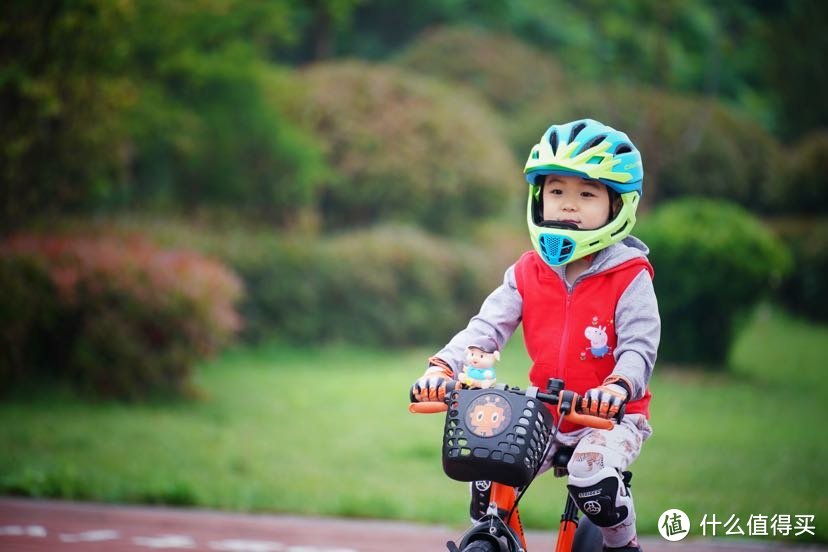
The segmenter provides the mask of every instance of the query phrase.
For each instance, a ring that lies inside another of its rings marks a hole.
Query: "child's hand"
[[[621,408],[629,400],[629,395],[626,389],[620,385],[615,383],[611,383],[587,390],[581,400],[581,407],[582,413],[600,417],[610,419],[616,416]]]
[[[419,402],[440,401],[444,400],[446,389],[446,384],[453,379],[453,374],[443,367],[431,366],[426,371],[412,386],[410,392],[410,396],[411,402]]]

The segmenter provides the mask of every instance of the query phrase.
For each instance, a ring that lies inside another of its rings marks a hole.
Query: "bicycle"
[[[580,397],[574,391],[564,390],[563,380],[550,379],[544,393],[532,385],[525,390],[500,384],[488,389],[464,388],[456,382],[450,382],[443,402],[411,402],[408,410],[413,413],[446,413],[443,439],[442,458],[444,472],[453,480],[475,482],[490,482],[490,497],[486,513],[461,536],[459,544],[449,540],[447,547],[450,552],[527,552],[527,545],[519,514],[518,503],[540,470],[562,420],[599,429],[613,429],[615,421],[579,413]],[[578,507],[572,497],[567,493],[555,548],[555,552],[591,552],[603,550],[603,538],[599,529],[586,517],[580,520]],[[556,477],[566,477],[568,463],[575,447],[559,447],[552,456],[552,468]],[[556,407],[560,415],[556,426],[546,404]],[[624,471],[624,481],[628,486],[632,474]],[[616,420],[623,418],[623,408]]]

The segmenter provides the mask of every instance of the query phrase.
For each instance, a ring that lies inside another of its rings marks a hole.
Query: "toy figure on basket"
[[[460,376],[459,380],[464,386],[472,388],[481,388],[486,389],[492,387],[496,382],[496,376],[494,368],[494,363],[500,360],[500,353],[497,349],[488,350],[482,346],[472,345],[466,348],[466,363]]]

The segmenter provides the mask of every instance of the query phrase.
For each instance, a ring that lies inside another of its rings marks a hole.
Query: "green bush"
[[[772,227],[787,245],[793,256],[795,269],[785,278],[778,292],[781,303],[797,314],[819,321],[828,321],[828,265],[828,219],[824,218],[812,219],[799,218],[795,219],[774,220]]]
[[[498,111],[510,113],[533,101],[542,98],[546,103],[558,101],[566,96],[559,93],[565,82],[560,65],[554,57],[542,53],[512,35],[498,34],[476,27],[437,27],[427,31],[400,55],[395,61],[402,66],[438,78],[465,85],[479,93]]]
[[[3,68],[0,82],[0,223],[4,232],[24,224],[36,213],[47,215],[85,208],[100,202],[115,191],[115,183],[122,169],[128,131],[124,121],[135,100],[135,84],[125,72],[129,42],[123,31],[133,6],[101,0],[81,0],[53,5],[45,12],[44,6],[26,2],[3,2],[0,6],[0,64]]]
[[[19,256],[11,258],[0,250],[0,288],[3,292],[0,296],[0,355],[0,382],[10,383],[22,381],[32,376],[34,364],[42,365],[44,351],[40,342],[41,334],[54,328],[57,313],[56,302],[56,290],[48,275],[35,259]]]
[[[487,294],[501,282],[505,268],[530,246],[524,224],[506,228],[491,219],[476,227],[476,235],[467,242],[439,237],[412,226],[387,224],[336,234],[280,232],[268,227],[229,223],[135,216],[97,224],[86,221],[64,223],[63,227],[93,231],[107,228],[109,232],[126,237],[140,230],[164,247],[194,249],[222,261],[233,269],[244,282],[245,296],[238,307],[245,323],[239,337],[251,343],[276,338],[296,344],[314,344],[326,341],[348,341],[361,344],[398,346],[442,343],[467,323]]]
[[[331,237],[267,239],[247,242],[247,248],[224,251],[224,258],[240,273],[249,295],[240,307],[245,320],[244,338],[253,341],[275,337],[291,342],[306,344],[335,341],[386,346],[442,343],[466,323],[494,282],[488,267],[475,259],[473,252],[409,227],[385,225]]]
[[[802,138],[788,150],[786,167],[788,172],[780,185],[770,191],[774,213],[828,214],[828,191],[825,186],[828,181],[828,131],[810,133]]]
[[[778,284],[790,266],[790,256],[780,241],[754,217],[737,205],[709,200],[685,199],[660,206],[642,221],[636,232],[651,248],[650,259],[655,269],[654,283],[659,302],[662,325],[660,359],[668,362],[702,363],[712,367],[723,366],[741,318]]]
[[[322,244],[322,252],[331,268],[328,291],[330,303],[340,302],[343,307],[334,318],[328,321],[330,336],[354,342],[388,345],[432,344],[445,342],[476,312],[484,295],[485,270],[470,250],[432,238],[415,229],[387,226],[341,236]]]
[[[229,207],[280,225],[290,225],[297,210],[312,208],[316,187],[326,173],[321,145],[281,114],[290,108],[289,94],[298,95],[298,84],[290,73],[256,63],[250,59],[246,51],[229,48],[203,57],[184,55],[164,65],[164,71],[153,78],[170,86],[160,86],[151,78],[145,83],[140,100],[131,117],[134,148],[132,163],[134,185],[126,189],[124,202],[155,208],[186,207]]]
[[[14,293],[4,293],[0,301],[0,316],[15,321],[3,329],[3,345],[16,353],[3,359],[0,375],[7,384],[43,377],[58,377],[101,396],[137,399],[154,392],[189,393],[192,364],[225,343],[241,323],[233,305],[242,292],[238,279],[222,265],[193,252],[161,250],[142,238],[118,239],[110,237],[26,235],[19,234],[0,242],[0,282]]]
[[[494,117],[484,104],[459,89],[449,87],[423,76],[397,68],[353,62],[315,64],[300,74],[306,90],[304,106],[296,115],[326,146],[327,163],[337,175],[321,185],[319,203],[324,223],[328,228],[363,226],[379,221],[390,220],[417,223],[434,230],[452,229],[473,217],[476,221],[500,210],[507,199],[521,196],[520,169],[496,130]]]

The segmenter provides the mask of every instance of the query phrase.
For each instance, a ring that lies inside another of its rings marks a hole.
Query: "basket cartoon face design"
[[[473,400],[465,412],[466,425],[472,433],[480,437],[492,437],[501,433],[510,426],[512,417],[511,406],[502,396],[491,393],[487,393]]]
[[[458,481],[494,480],[510,486],[524,486],[531,481],[544,457],[553,421],[548,408],[538,399],[495,388],[491,389],[455,389],[451,394],[445,422],[442,452],[443,468],[447,476]]]

